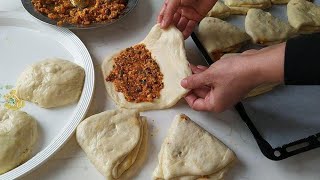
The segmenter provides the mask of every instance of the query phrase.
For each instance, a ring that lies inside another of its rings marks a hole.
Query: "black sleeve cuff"
[[[291,39],[289,39],[286,44],[285,52],[284,73],[284,79],[286,85],[320,85],[320,33],[316,33],[318,34],[306,35],[301,36]]]

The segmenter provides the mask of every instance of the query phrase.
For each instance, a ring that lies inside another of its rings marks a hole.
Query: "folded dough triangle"
[[[246,43],[247,43],[250,38],[247,34],[234,25],[224,21],[217,18],[209,17],[205,17],[200,23],[197,32],[198,37],[202,44],[209,54],[214,60],[218,60],[225,53],[232,52],[236,52]]]
[[[222,179],[227,170],[236,158],[235,154],[221,142],[187,117],[186,115],[180,114],[175,117],[169,130],[168,134],[163,143],[158,157],[159,159],[159,163],[153,174],[154,179],[167,179],[165,180],[174,179],[199,179],[203,178],[210,179]]]
[[[285,4],[289,3],[290,0],[271,0],[272,4]],[[307,1],[311,1],[313,0],[309,0]]]
[[[307,0],[292,0],[288,3],[287,8],[287,10],[288,20],[291,25],[292,26],[297,29],[302,33],[307,33],[320,32],[320,7],[311,2],[305,1]]]
[[[223,3],[224,2],[218,1],[217,1],[215,5],[213,7],[208,13],[207,16],[219,18],[221,19],[226,18],[229,16],[230,16],[230,8]]]
[[[151,30],[145,39],[138,44],[144,44],[151,53],[152,58],[155,60],[158,65],[163,76],[163,88],[160,92],[160,98],[155,99],[151,102],[139,102],[139,103],[127,101],[122,93],[117,91],[113,83],[111,82],[105,81],[105,86],[107,91],[109,95],[119,107],[129,109],[136,109],[143,111],[154,109],[161,109],[168,108],[176,104],[188,91],[180,85],[181,80],[188,76],[192,74],[186,55],[184,44],[184,39],[182,33],[178,29],[173,26],[166,29],[162,29],[158,23]],[[116,53],[116,54],[106,58],[102,65],[102,70],[104,78],[105,78],[110,74],[113,69],[115,63],[113,58],[121,53]]]
[[[272,4],[286,4],[291,0],[271,0]]]
[[[260,9],[250,9],[247,14],[247,15],[245,19],[245,29],[247,34],[250,35],[254,43],[258,44],[269,45],[276,44],[284,41],[295,34],[296,30],[292,27],[291,27],[289,23],[283,21],[276,17],[275,17],[268,12],[266,12]]]
[[[82,121],[77,128],[76,135],[77,141],[97,170],[109,180],[118,179],[127,179],[134,175],[138,171],[146,156],[147,152],[147,147],[148,131],[146,119],[144,117],[140,117],[138,112],[131,110],[125,110],[121,109],[119,110],[109,110],[92,116]]]
[[[250,8],[256,8],[263,9],[270,8],[271,6],[271,1],[269,0],[225,0],[225,4],[230,7],[231,11],[231,14],[240,14],[245,15]]]

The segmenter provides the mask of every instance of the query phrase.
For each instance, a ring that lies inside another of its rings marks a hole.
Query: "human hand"
[[[264,83],[278,83],[283,81],[283,68],[285,43],[260,50],[250,50],[238,55],[225,58],[219,60],[209,67],[189,65],[191,68],[194,74],[184,79],[181,84],[184,88],[192,90],[185,98],[190,107],[195,110],[204,111],[210,111],[221,112],[232,106],[238,102],[250,92],[254,88]]]
[[[189,37],[195,27],[206,15],[216,2],[218,0],[165,0],[165,2],[162,8],[158,17],[157,22],[160,23],[162,28],[167,28],[169,25],[174,24],[183,34],[184,38],[185,38]]]

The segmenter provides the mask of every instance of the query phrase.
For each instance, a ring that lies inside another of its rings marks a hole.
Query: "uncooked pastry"
[[[88,157],[101,174],[105,176],[107,180],[120,179],[128,179],[136,173],[137,173],[143,162],[147,154],[148,129],[147,125],[146,118],[140,117],[138,112],[133,110],[120,109],[118,110],[109,110],[92,116],[86,119],[77,127],[76,136],[77,141]]]
[[[272,4],[286,4],[291,0],[271,0]]]
[[[207,16],[219,18],[221,19],[226,18],[229,16],[230,16],[230,8],[223,3],[224,2],[218,1],[217,1],[215,5],[213,7],[208,13]]]
[[[224,53],[235,52],[239,51],[241,47],[249,41],[250,37],[244,32],[234,25],[224,21],[217,18],[210,17],[206,17],[200,22],[198,30],[196,33],[200,41],[213,60],[217,60],[221,58],[217,54],[223,55]]]
[[[271,6],[271,1],[269,0],[225,0],[225,4],[230,7],[231,10],[231,14],[236,14],[245,15],[250,8],[256,8],[263,9],[270,8]]]
[[[260,9],[250,9],[247,14],[246,18],[245,19],[245,29],[247,34],[250,35],[254,43],[259,44],[267,45],[271,45],[283,42],[296,33],[296,30],[292,27],[291,27],[289,23],[283,21],[278,18],[273,16],[268,12],[266,12]]]
[[[76,64],[66,60],[58,59],[47,59],[42,61],[41,61],[34,64],[25,69],[20,76],[17,81],[17,93],[18,97],[24,100],[33,102],[41,107],[46,108],[50,108],[62,106],[76,102],[79,98],[81,94],[84,82],[85,73],[83,68]]]
[[[289,3],[290,0],[271,0],[272,4],[285,4]],[[313,0],[309,0],[307,1],[311,1]]]
[[[302,33],[307,33],[320,32],[320,7],[313,3],[305,0],[292,0],[288,3],[287,8],[287,10],[288,20],[291,25]]]
[[[159,162],[153,174],[153,179],[167,179],[165,180],[176,179],[190,180],[199,179],[222,179],[228,169],[235,160],[236,156],[232,151],[216,138],[191,120],[184,114],[180,114],[175,117],[172,123],[167,136],[164,141],[161,147],[158,158]]]
[[[31,155],[38,138],[38,130],[36,121],[32,117],[26,113],[22,111],[16,110],[17,111],[12,110],[8,110],[0,107],[0,174],[7,172],[23,163],[29,159]]]
[[[176,104],[188,91],[180,85],[182,79],[192,74],[189,64],[187,60],[186,55],[184,44],[184,39],[182,34],[179,30],[172,26],[164,30],[157,24],[152,28],[150,32],[147,36],[140,44],[145,44],[146,48],[151,52],[153,58],[158,64],[163,75],[163,79],[164,87],[160,92],[160,97],[152,102],[144,102],[136,103],[127,101],[122,93],[117,92],[113,83],[104,80],[106,89],[109,95],[119,107],[123,108],[132,109],[136,109],[143,111],[154,109],[161,109],[168,108]],[[113,68],[114,62],[113,56],[114,57],[120,53],[116,53],[116,54],[106,58],[102,65],[103,75],[104,79],[109,75]]]

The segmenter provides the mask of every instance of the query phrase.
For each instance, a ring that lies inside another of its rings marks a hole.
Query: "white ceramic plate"
[[[4,106],[9,101],[3,97],[13,89],[17,78],[26,67],[31,64],[46,58],[55,57],[66,59],[76,63],[85,69],[86,76],[83,91],[79,102],[65,107],[50,109],[44,109],[25,101],[25,106],[21,109],[31,115],[37,120],[40,130],[40,136],[38,144],[31,159],[18,167],[0,176],[0,179],[14,179],[20,177],[34,169],[40,165],[56,152],[68,139],[72,134],[79,123],[83,119],[90,104],[93,93],[94,85],[94,69],[91,57],[87,49],[77,36],[70,31],[66,29],[49,26],[39,23],[26,13],[10,12],[0,12],[0,106]]]

